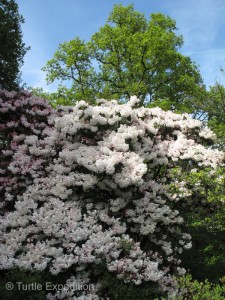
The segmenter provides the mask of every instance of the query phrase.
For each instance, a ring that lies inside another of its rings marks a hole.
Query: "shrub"
[[[51,157],[47,155],[40,157],[32,155],[31,154],[28,149],[29,145],[36,141],[41,145],[43,139],[51,135],[55,117],[62,115],[71,109],[69,108],[58,108],[58,110],[53,110],[46,100],[38,97],[32,96],[32,94],[26,91],[22,91],[18,93],[14,92],[8,92],[4,90],[0,90],[0,175],[0,182],[1,186],[0,190],[1,204],[0,202],[1,207],[7,205],[9,209],[15,201],[17,196],[22,195],[28,186],[33,182],[34,178],[41,177],[45,172],[46,159]]]
[[[183,250],[191,247],[190,235],[184,232],[182,226],[183,220],[175,206],[181,195],[172,195],[168,188],[173,180],[170,170],[180,162],[190,163],[197,168],[202,165],[214,168],[222,161],[224,156],[222,152],[208,148],[200,143],[213,138],[212,132],[204,128],[200,121],[191,119],[187,114],[179,115],[156,108],[139,107],[139,100],[133,96],[128,103],[119,105],[116,101],[99,101],[99,106],[92,106],[83,101],[78,102],[72,111],[60,117],[55,118],[55,125],[44,138],[29,136],[24,139],[22,147],[26,147],[26,154],[21,153],[19,148],[12,157],[8,170],[19,160],[22,166],[27,159],[41,160],[44,164],[44,172],[39,173],[43,166],[39,164],[33,170],[33,182],[26,187],[23,193],[18,195],[14,206],[8,211],[3,211],[0,229],[2,243],[0,247],[0,268],[9,269],[16,267],[41,271],[48,270],[53,275],[64,274],[69,277],[66,281],[67,287],[78,282],[93,284],[96,288],[86,291],[80,291],[65,289],[48,295],[49,299],[61,299],[75,295],[79,299],[106,297],[108,292],[101,285],[102,274],[106,271],[116,275],[122,282],[138,285],[148,282],[154,286],[154,292],[166,293],[170,297],[176,294],[176,282],[172,275],[182,275],[185,271],[180,266],[179,256]]]
[[[181,258],[183,266],[189,270],[194,279],[201,280],[208,279],[212,282],[219,282],[219,280],[225,273],[225,199],[224,190],[225,170],[222,166],[214,170],[208,167],[202,166],[196,169],[190,165],[186,165],[186,170],[181,170],[178,166],[170,171],[175,181],[170,185],[171,193],[176,194],[182,189],[181,200],[176,204],[184,221],[185,231],[189,233],[192,237],[192,247],[189,251],[182,254]]]
[[[28,144],[23,141],[43,139],[48,134],[52,127],[54,121],[49,118],[54,115],[51,107],[46,100],[32,96],[29,92],[23,91],[18,93],[14,92],[8,92],[4,90],[0,90],[0,165],[0,182],[1,186],[0,190],[1,202],[1,207],[6,205],[11,206],[11,203],[15,201],[15,197],[23,193],[28,185],[32,183],[37,174],[42,175],[44,160],[33,157],[28,154]]]
[[[225,277],[221,279],[220,284],[214,284],[206,280],[203,282],[195,280],[192,279],[191,275],[186,275],[188,276],[181,277],[178,279],[179,285],[182,295],[175,298],[177,300],[221,300],[225,299]]]

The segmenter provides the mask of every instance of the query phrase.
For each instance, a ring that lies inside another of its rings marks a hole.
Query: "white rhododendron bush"
[[[67,285],[77,282],[93,284],[95,288],[91,290],[77,291],[68,288],[48,295],[48,299],[64,299],[73,295],[80,299],[100,299],[99,292],[101,286],[98,281],[102,266],[127,284],[132,283],[139,285],[144,282],[155,283],[161,291],[173,296],[176,291],[176,283],[171,275],[181,275],[185,272],[179,259],[179,255],[183,250],[191,248],[191,237],[182,230],[183,219],[176,208],[180,198],[188,196],[185,185],[181,183],[181,191],[175,195],[170,194],[168,187],[173,179],[170,175],[170,170],[179,163],[181,167],[183,162],[191,164],[196,168],[206,165],[215,168],[223,160],[223,153],[206,147],[207,139],[213,139],[213,133],[199,121],[191,119],[186,113],[181,115],[163,111],[159,108],[150,109],[139,106],[139,100],[133,96],[127,104],[120,104],[116,101],[99,100],[98,105],[93,106],[83,101],[78,102],[73,110],[61,115],[54,113],[54,126],[48,125],[42,135],[34,134],[27,135],[16,149],[7,168],[12,175],[21,172],[21,176],[29,178],[27,188],[13,197],[10,188],[4,190],[0,228],[0,269],[9,269],[15,267],[41,271],[47,271],[56,276],[61,273],[68,274]],[[23,167],[28,166],[25,173]]]

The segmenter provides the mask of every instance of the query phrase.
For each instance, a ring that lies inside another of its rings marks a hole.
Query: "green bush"
[[[221,300],[225,299],[225,277],[221,278],[220,283],[218,284],[214,284],[206,280],[203,282],[198,281],[192,279],[191,275],[187,275],[182,277],[178,279],[179,285],[179,289],[184,294],[173,299],[176,300]]]

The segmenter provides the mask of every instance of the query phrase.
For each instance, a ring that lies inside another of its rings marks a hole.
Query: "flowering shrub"
[[[15,152],[7,169],[22,174],[26,161],[39,161],[32,169],[32,181],[22,193],[18,193],[15,205],[8,210],[4,210],[0,224],[1,243],[0,250],[0,268],[5,269],[16,267],[42,271],[48,269],[53,276],[64,272],[68,275],[67,286],[80,282],[94,284],[96,289],[89,291],[77,291],[66,289],[48,295],[48,299],[62,299],[74,295],[79,299],[99,299],[102,285],[98,285],[102,267],[113,273],[124,282],[139,285],[145,282],[156,283],[159,289],[172,297],[176,290],[176,283],[171,275],[182,275],[185,271],[180,265],[179,255],[183,250],[191,247],[190,236],[182,231],[183,219],[174,207],[183,192],[173,195],[167,187],[173,179],[168,171],[181,162],[191,163],[197,167],[202,165],[214,168],[223,160],[223,153],[206,147],[201,144],[214,137],[212,132],[202,126],[201,122],[191,119],[187,114],[179,115],[156,108],[149,109],[139,106],[139,100],[133,96],[128,103],[119,105],[116,101],[99,100],[98,106],[92,106],[83,101],[78,102],[72,111],[55,118],[54,128],[46,129],[41,137],[37,134],[25,137],[21,146]],[[19,165],[19,170],[14,170]]]
[[[48,122],[48,118],[53,112],[52,108],[45,100],[31,96],[31,94],[25,91],[18,93],[1,90],[0,93],[0,161],[0,181],[1,187],[0,191],[1,199],[1,207],[14,200],[18,193],[22,193],[25,189],[32,181],[32,177],[37,175],[37,173],[41,168],[43,161],[30,156],[27,152],[28,145],[24,141],[39,139],[43,138],[48,130],[52,127],[53,122]]]
[[[41,140],[50,135],[54,122],[54,118],[63,114],[66,109],[59,108],[58,111],[53,110],[46,100],[33,96],[28,91],[22,91],[18,93],[14,92],[8,92],[4,90],[0,90],[0,186],[1,208],[7,205],[12,205],[11,202],[15,201],[15,197],[23,193],[28,185],[30,185],[37,176],[42,176],[44,171],[44,166],[46,162],[46,158],[29,155],[31,154],[28,150],[28,146],[38,140],[41,144]]]

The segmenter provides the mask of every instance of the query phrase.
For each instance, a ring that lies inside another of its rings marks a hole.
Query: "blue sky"
[[[53,91],[57,89],[57,84],[47,85],[45,81],[45,74],[41,69],[49,59],[51,59],[59,44],[72,39],[77,36],[87,41],[100,27],[104,25],[114,4],[119,4],[128,5],[133,2],[135,10],[144,13],[148,19],[151,13],[158,12],[168,15],[175,20],[178,28],[178,33],[183,35],[184,40],[184,44],[180,51],[184,54],[190,56],[193,61],[199,65],[200,71],[207,87],[213,85],[216,80],[225,84],[225,74],[220,73],[220,67],[225,68],[225,0],[136,0],[132,1],[98,0],[16,0],[19,6],[19,10],[25,19],[25,23],[22,27],[24,41],[27,46],[31,46],[31,50],[26,54],[22,71],[22,79],[29,86],[38,87],[42,87],[47,91]]]

